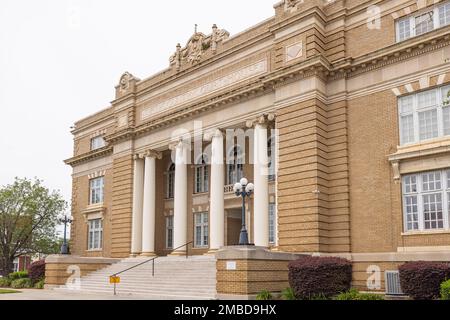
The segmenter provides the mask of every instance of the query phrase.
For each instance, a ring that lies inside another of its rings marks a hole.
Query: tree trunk
[[[0,257],[0,274],[5,277],[9,275],[9,274],[13,272],[13,265],[14,261],[9,259],[8,257]]]

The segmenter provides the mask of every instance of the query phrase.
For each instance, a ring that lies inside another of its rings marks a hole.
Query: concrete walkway
[[[115,296],[111,294],[109,295],[104,294],[84,293],[75,291],[71,292],[61,292],[50,290],[19,289],[20,293],[6,294],[0,294],[0,300],[168,300],[167,297],[144,296],[138,295],[132,295],[134,296],[126,295],[121,295]]]

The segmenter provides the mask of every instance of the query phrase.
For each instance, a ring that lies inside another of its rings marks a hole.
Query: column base
[[[135,258],[139,256],[141,254],[137,253],[131,253],[129,257],[131,258]]]
[[[156,253],[152,252],[144,252],[139,255],[142,257],[155,257],[157,256]]]
[[[211,249],[206,253],[203,255],[214,255],[220,250],[218,249]]]
[[[186,251],[175,251],[173,252],[172,252],[168,255],[171,256],[178,256],[176,257],[182,256],[186,256]]]

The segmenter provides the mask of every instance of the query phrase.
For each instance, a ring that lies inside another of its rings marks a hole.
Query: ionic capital
[[[143,157],[149,157],[154,158],[160,160],[162,159],[162,153],[155,150],[148,150],[143,153]]]
[[[249,128],[253,128],[257,125],[267,126],[267,125],[275,120],[276,116],[274,113],[268,113],[270,114],[265,114],[256,118],[257,119],[251,119],[246,121],[246,127]]]
[[[176,150],[180,148],[185,148],[189,146],[188,142],[181,138],[179,140],[173,141],[173,142],[169,144],[169,149],[172,151]]]
[[[204,140],[207,141],[212,141],[213,138],[223,138],[224,136],[223,130],[221,129],[216,129],[218,128],[210,130],[206,132],[205,132],[204,136]]]

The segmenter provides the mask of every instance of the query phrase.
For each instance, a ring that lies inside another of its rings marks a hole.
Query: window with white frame
[[[99,178],[91,179],[90,182],[90,204],[98,204],[103,203],[104,199],[104,177],[97,177]]]
[[[196,162],[195,171],[195,193],[205,193],[209,191],[209,176],[208,171],[207,160],[206,155],[202,155]]]
[[[169,199],[173,199],[174,197],[175,177],[175,164],[172,163],[169,167],[169,168],[166,174],[166,198]]]
[[[446,86],[403,97],[399,99],[399,113],[400,131],[401,145],[420,142],[426,140],[450,135],[450,105],[448,99],[450,92],[450,86]]]
[[[243,165],[244,161],[243,157],[243,153],[240,146],[236,145],[230,151],[227,158],[227,184],[230,185],[234,184],[240,181],[243,177]]]
[[[104,147],[106,144],[103,136],[98,136],[91,139],[91,150],[95,150]]]
[[[396,26],[397,42],[403,41],[415,36],[418,36],[423,34],[445,26],[450,24],[450,1],[443,4],[417,14],[408,16],[397,21]]]
[[[166,219],[166,248],[168,249],[172,249],[173,247],[173,216],[167,216]]]
[[[275,148],[275,138],[273,135],[272,137],[268,139],[268,157],[269,161],[268,165],[269,175],[269,180],[271,181],[275,180],[276,175],[275,164],[275,153],[276,155]]]
[[[195,246],[198,247],[208,247],[208,243],[209,233],[208,213],[198,213],[194,215],[195,231]]]
[[[100,219],[96,219],[94,220],[90,220],[88,223],[88,250],[98,250],[102,249],[102,235],[103,237],[102,220]]]
[[[269,243],[271,244],[275,244],[276,242],[276,214],[275,216],[276,207],[275,203],[270,203],[269,206]]]
[[[450,169],[408,175],[403,177],[403,204],[405,228],[407,232],[413,231],[450,230],[449,222],[450,204]]]

